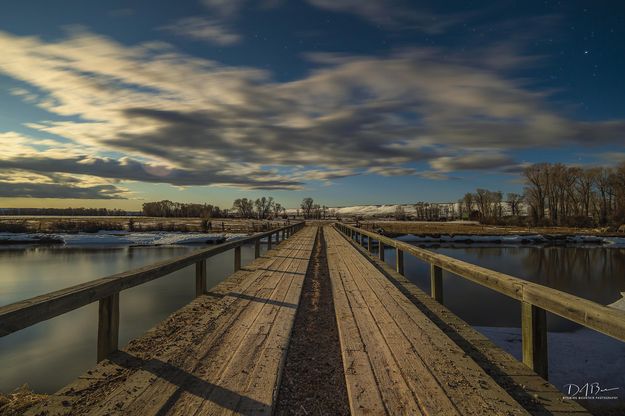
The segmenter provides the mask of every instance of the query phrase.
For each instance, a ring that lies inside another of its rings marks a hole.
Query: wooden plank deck
[[[590,415],[590,413],[575,400],[565,400],[561,391],[511,355],[500,348],[484,335],[473,328],[444,306],[414,284],[388,264],[382,261],[376,256],[370,256],[365,248],[351,244],[379,270],[410,300],[455,343],[466,353],[519,403],[534,416],[562,416],[566,415],[575,416]]]
[[[333,228],[324,229],[327,246],[328,262],[332,284],[350,405],[352,414],[469,415],[518,415],[530,414],[419,309],[366,258]]]
[[[230,414],[259,415],[272,413],[304,281],[319,226],[323,226],[327,259],[350,409],[353,415],[575,415],[589,414],[574,401],[564,402],[560,392],[527,367],[514,359],[384,263],[367,255],[366,251],[330,226],[319,224],[305,227],[262,257],[236,272],[205,295],[199,297],[123,349],[112,354],[93,369],[27,413],[31,415],[204,415]]]
[[[299,302],[302,285],[316,237],[316,227],[306,227],[270,252],[234,274],[205,296],[201,296],[119,352],[113,354],[78,380],[55,394],[52,399],[29,411],[29,414],[160,415],[268,414],[272,411],[291,330]]]

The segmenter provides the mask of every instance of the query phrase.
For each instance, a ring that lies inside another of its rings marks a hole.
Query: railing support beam
[[[241,268],[241,246],[238,246],[234,248],[234,270],[235,272],[240,270]]]
[[[443,291],[442,270],[439,266],[432,264],[430,266],[431,292],[431,297],[443,305]]]
[[[207,288],[206,285],[206,260],[201,260],[196,263],[196,277],[195,292],[196,298],[206,293]]]
[[[396,270],[399,274],[403,275],[404,273],[404,255],[403,251],[398,248],[396,248]]]
[[[255,243],[255,258],[259,258],[260,256],[260,239],[256,239],[254,245]]]
[[[97,363],[103,360],[110,354],[118,349],[119,323],[119,292],[99,300],[99,306],[98,329],[97,354]]]
[[[385,261],[385,257],[384,244],[382,241],[379,241],[379,258],[381,261]]]
[[[268,250],[271,250],[272,248],[272,233],[270,233],[267,238],[268,238]]]
[[[521,301],[522,315],[522,349],[523,363],[533,370],[547,381],[548,379],[548,360],[547,337],[547,332],[546,311],[531,304]]]

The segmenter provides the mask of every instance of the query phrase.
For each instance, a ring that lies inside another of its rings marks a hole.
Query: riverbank
[[[279,228],[285,224],[285,220],[263,220],[228,218],[205,219],[199,218],[174,218],[160,217],[126,216],[115,217],[111,216],[89,217],[55,216],[0,216],[0,233],[35,233],[40,234],[73,233],[83,232],[94,233],[104,230],[144,232],[162,231],[173,232],[226,233],[249,233],[265,231],[274,228]]]
[[[475,221],[425,222],[427,221],[362,221],[359,226],[368,230],[380,230],[389,235],[397,235],[410,234],[423,236],[430,235],[462,235],[485,236],[505,236],[510,235],[529,236],[533,235],[554,236],[590,236],[613,237],[625,237],[625,233],[610,231],[607,227],[601,228],[550,227],[501,226],[481,224]]]
[[[177,245],[204,244],[219,244],[244,237],[249,234],[237,233],[194,233],[172,232],[133,232],[110,230],[103,230],[96,233],[63,233],[55,234],[33,233],[0,233],[0,245],[36,245],[97,246],[101,245],[140,246]]]

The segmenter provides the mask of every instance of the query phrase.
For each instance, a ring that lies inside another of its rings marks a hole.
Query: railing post
[[[195,284],[196,292],[196,298],[206,293],[206,259],[196,262],[196,286]]]
[[[98,329],[97,354],[97,363],[103,360],[110,354],[118,349],[119,319],[119,292],[99,300],[99,306]]]
[[[241,246],[238,246],[234,248],[234,270],[235,272],[240,270],[241,268]]]
[[[369,253],[371,253],[372,249],[371,238],[370,236],[367,236],[367,248]]]
[[[260,238],[259,238],[255,240],[255,258],[259,258],[260,256]]]
[[[382,241],[379,241],[379,258],[381,261],[385,261],[385,257],[384,244]]]
[[[443,287],[442,274],[442,270],[438,265],[431,264],[430,266],[431,272],[430,270],[431,284],[431,297],[441,304],[443,303]]]
[[[403,251],[398,248],[396,248],[396,270],[399,274],[403,275],[404,273],[404,255]]]
[[[272,234],[271,232],[268,236],[268,250],[271,250],[272,246]]]
[[[522,327],[522,351],[523,363],[533,370],[544,379],[548,381],[548,360],[547,337],[547,332],[546,311],[527,302],[521,301],[522,317],[521,321]]]

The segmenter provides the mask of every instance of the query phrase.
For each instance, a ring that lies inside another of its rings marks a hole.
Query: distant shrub
[[[24,233],[29,232],[28,228],[27,223],[24,219],[24,221],[14,222],[1,222],[0,225],[0,232]]]

